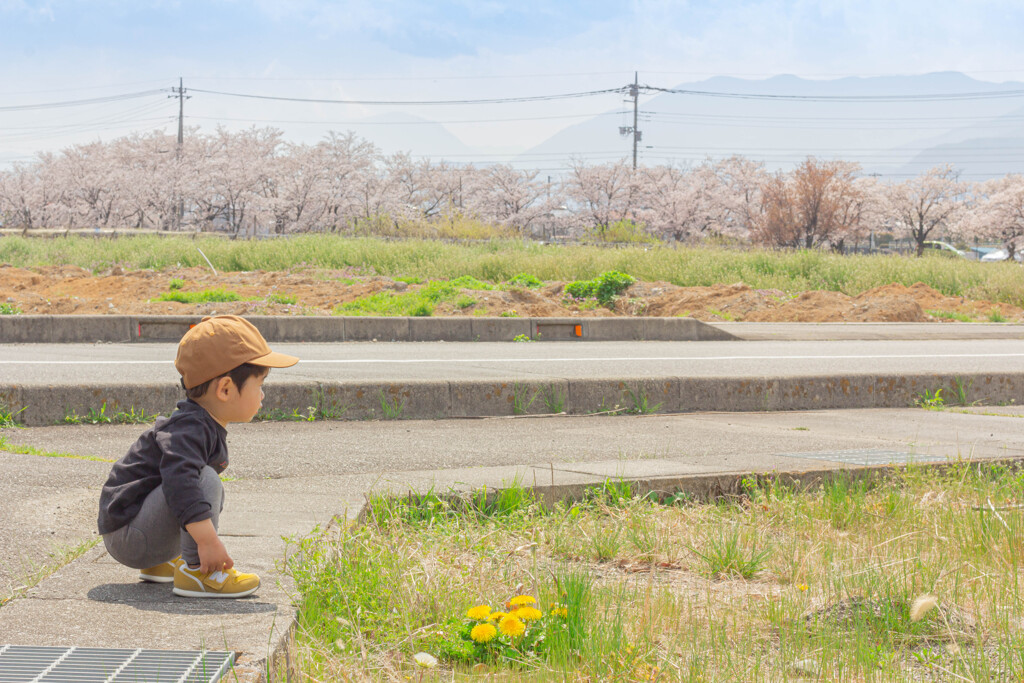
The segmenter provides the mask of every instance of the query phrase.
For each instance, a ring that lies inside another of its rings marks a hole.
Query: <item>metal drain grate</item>
[[[234,652],[167,651],[163,650],[47,647],[0,645],[0,683],[217,683],[234,662]]]
[[[912,462],[916,463],[925,462],[946,462],[948,458],[941,456],[918,454],[888,450],[858,449],[847,450],[798,453],[780,453],[775,455],[782,457],[828,461],[859,465],[907,464]]]

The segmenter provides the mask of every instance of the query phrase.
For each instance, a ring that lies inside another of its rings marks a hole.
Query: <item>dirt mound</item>
[[[285,271],[212,273],[209,269],[189,268],[123,271],[119,266],[98,274],[73,266],[49,266],[27,269],[0,265],[0,303],[11,304],[27,314],[196,314],[227,313],[261,315],[329,315],[336,305],[384,291],[399,293],[414,291],[421,286],[378,276],[369,276],[355,269],[335,270],[296,268]],[[923,284],[882,286],[853,297],[834,291],[811,291],[793,294],[773,289],[755,289],[743,283],[684,288],[664,282],[636,282],[609,309],[592,300],[578,301],[563,294],[564,283],[555,282],[538,289],[466,290],[462,302],[442,302],[435,307],[434,315],[516,315],[524,317],[585,316],[687,316],[707,321],[804,322],[909,322],[957,319],[987,320],[996,311],[1004,320],[1024,320],[1020,307],[947,296]],[[183,293],[219,288],[238,294],[240,301],[194,304],[153,300],[171,290],[171,280]]]

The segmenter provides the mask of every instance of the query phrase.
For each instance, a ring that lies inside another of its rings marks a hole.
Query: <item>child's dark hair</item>
[[[249,378],[263,376],[269,373],[269,368],[245,363],[224,374],[209,380],[192,388],[186,388],[186,396],[190,399],[194,400],[205,395],[212,383],[224,376],[230,377],[240,392]]]

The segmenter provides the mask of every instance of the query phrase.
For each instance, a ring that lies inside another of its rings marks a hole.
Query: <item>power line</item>
[[[27,111],[45,109],[79,106],[120,101],[166,93],[165,89],[156,89],[131,93],[79,100],[72,100],[46,103],[23,105],[12,105],[0,107],[0,111]]]
[[[192,92],[242,98],[278,101],[301,102],[307,103],[376,106],[389,106],[412,105],[418,106],[435,105],[468,105],[501,104],[534,102],[581,98],[607,94],[624,92],[624,88],[619,88],[550,95],[456,100],[389,101],[375,100],[352,100],[304,98],[263,95],[219,91],[191,88]]]
[[[246,122],[333,125],[350,125],[355,126],[374,125],[404,125],[469,124],[514,122],[523,121],[589,118],[622,114],[624,111],[603,112],[592,114],[558,115],[550,116],[479,119],[433,120],[401,121],[369,121],[363,120],[341,121],[317,120],[263,119],[222,117],[186,116],[186,119]]]
[[[809,101],[830,102],[901,102],[962,101],[1024,97],[1024,89],[983,92],[892,95],[809,95],[721,92],[683,89],[663,88],[651,86],[641,86],[647,91],[674,94],[736,99]]]

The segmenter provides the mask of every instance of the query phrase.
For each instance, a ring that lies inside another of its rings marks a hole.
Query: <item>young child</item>
[[[225,495],[219,475],[227,468],[226,427],[229,422],[249,422],[262,406],[262,384],[270,368],[292,367],[300,359],[271,351],[256,327],[240,317],[225,315],[205,318],[186,333],[179,344],[175,364],[187,397],[170,417],[160,417],[114,466],[101,492],[98,525],[108,553],[121,564],[140,569],[140,580],[174,584],[173,594],[190,597],[237,598],[252,594],[259,588],[259,576],[237,572],[232,559],[216,533]]]

